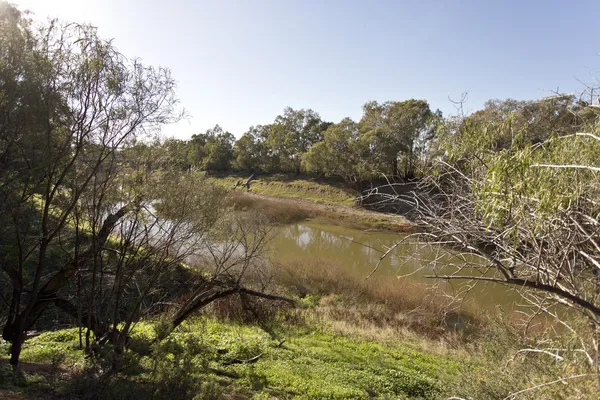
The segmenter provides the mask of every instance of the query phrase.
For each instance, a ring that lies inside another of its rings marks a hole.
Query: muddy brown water
[[[309,222],[280,227],[274,239],[271,243],[274,259],[282,262],[294,260],[299,262],[314,257],[333,261],[345,267],[349,273],[366,278],[376,266],[384,251],[402,239],[404,235],[381,232],[365,232],[332,225],[323,225]],[[384,279],[397,279],[400,286],[404,278],[432,285],[437,284],[439,289],[451,294],[456,294],[466,289],[464,280],[442,281],[424,277],[433,273],[432,261],[439,257],[443,252],[436,246],[417,244],[401,244],[383,260],[374,275]],[[507,311],[514,311],[522,301],[517,293],[508,287],[488,282],[480,282],[468,292],[465,299],[468,306],[485,311],[503,309]],[[437,263],[447,263],[446,267],[452,272],[453,262],[442,257]],[[399,280],[399,276],[407,276]]]

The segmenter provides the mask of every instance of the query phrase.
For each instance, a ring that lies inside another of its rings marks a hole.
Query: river
[[[383,251],[402,239],[403,235],[381,232],[365,232],[332,225],[322,225],[308,222],[280,227],[271,243],[274,259],[278,261],[300,260],[307,257],[317,257],[334,261],[346,267],[348,272],[366,278],[375,267],[381,256]],[[401,244],[381,264],[375,274],[392,279],[402,275],[409,275],[405,279],[411,279],[430,284],[437,282],[441,289],[449,293],[456,293],[465,288],[463,281],[441,281],[424,277],[433,273],[430,262],[440,255],[439,249],[434,246],[426,246],[415,244]],[[494,310],[497,306],[513,311],[520,298],[516,292],[502,285],[486,282],[480,282],[465,296],[469,305],[486,310]]]

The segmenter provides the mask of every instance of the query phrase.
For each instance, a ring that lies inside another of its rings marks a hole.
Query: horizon
[[[384,1],[373,4],[358,2],[290,2],[258,1],[250,3],[231,1],[217,3],[176,0],[166,3],[154,0],[126,2],[91,0],[84,3],[73,0],[15,0],[20,9],[33,11],[35,20],[44,20],[48,17],[95,25],[103,38],[112,39],[119,50],[128,57],[140,57],[145,64],[169,67],[178,83],[177,93],[182,105],[192,116],[189,120],[163,128],[163,136],[184,139],[218,125],[238,138],[251,126],[271,123],[286,107],[314,109],[325,120],[336,123],[348,116],[357,122],[362,114],[362,105],[369,101],[400,101],[412,98],[428,100],[432,110],[439,109],[447,116],[455,112],[453,101],[467,91],[466,111],[471,112],[482,108],[485,101],[495,99],[531,100],[551,96],[555,91],[569,93],[585,89],[585,84],[597,82],[600,69],[600,39],[584,31],[591,28],[600,9],[600,3],[589,0],[573,5],[558,1],[540,3],[508,1],[501,4],[482,4],[472,1],[450,3],[433,0],[417,3]]]

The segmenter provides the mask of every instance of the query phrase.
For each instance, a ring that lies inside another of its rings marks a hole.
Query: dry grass
[[[247,211],[251,210],[266,216],[274,222],[284,224],[295,223],[319,216],[319,211],[318,207],[307,204],[300,205],[296,203],[280,199],[271,199],[237,191],[230,195],[236,210]]]
[[[266,323],[275,319],[278,314],[286,310],[290,309],[290,305],[282,301],[274,301],[248,296],[235,295],[220,299],[212,303],[206,308],[205,313],[222,321],[230,321],[245,324]]]
[[[415,227],[400,216],[379,213],[341,205],[326,205],[302,200],[270,197],[238,191],[233,191],[230,196],[236,210],[245,211],[254,211],[266,216],[276,223],[287,224],[310,220],[325,224],[336,225],[362,230],[376,230],[400,232],[409,231]]]
[[[341,265],[332,261],[307,257],[300,261],[294,261],[276,265],[276,276],[279,284],[292,290],[297,296],[314,300],[316,306],[315,311],[345,331],[352,327],[365,333],[373,329],[376,333],[382,330],[407,330],[433,339],[458,332],[467,336],[479,330],[483,319],[469,312],[459,311],[449,304],[448,298],[424,284],[405,279],[400,280],[393,277],[372,277],[368,280],[351,274]]]

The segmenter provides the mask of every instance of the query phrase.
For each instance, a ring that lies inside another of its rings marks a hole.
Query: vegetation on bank
[[[352,188],[350,188],[343,182],[332,180],[319,180],[292,175],[278,174],[274,174],[264,175],[260,174],[252,179],[251,184],[251,192],[254,193],[268,196],[311,201],[319,204],[352,206],[356,206],[356,199],[360,192]],[[210,176],[207,181],[231,189],[239,181],[244,181],[252,175],[251,173],[242,173],[238,174]],[[245,189],[241,188],[237,191],[245,191]]]
[[[437,312],[444,307],[439,298],[424,304],[419,286],[408,282],[402,286],[384,284],[382,279],[366,282],[349,275],[341,266],[316,259],[302,266],[294,262],[276,265],[274,273],[280,291],[297,299],[298,309],[266,302],[244,303],[242,298],[228,298],[213,303],[204,316],[189,320],[159,343],[154,339],[164,336],[167,320],[160,319],[138,322],[131,334],[127,356],[118,359],[117,374],[107,374],[116,355],[106,354],[99,365],[82,351],[77,328],[43,333],[25,342],[22,354],[24,375],[14,376],[3,366],[0,372],[7,383],[0,390],[6,397],[33,396],[84,398],[91,392],[98,399],[128,398],[133,399],[173,397],[206,399],[285,398],[325,399],[364,398],[444,398],[457,383],[461,373],[471,368],[464,363],[470,357],[467,352],[445,348],[443,338],[455,342],[454,334],[443,325],[443,315]],[[401,334],[411,339],[399,339]]]
[[[39,398],[151,399],[169,398],[220,399],[368,399],[372,398],[443,399],[453,396],[468,398],[507,398],[519,388],[526,389],[562,372],[564,366],[559,362],[548,363],[544,355],[528,357],[518,351],[527,341],[516,326],[500,319],[470,314],[468,329],[457,330],[447,323],[453,319],[444,299],[434,295],[423,297],[423,287],[409,280],[399,285],[380,277],[371,282],[350,276],[340,265],[314,258],[303,265],[293,262],[276,266],[276,279],[281,291],[294,296],[298,303],[297,309],[259,300],[244,304],[241,298],[232,297],[214,302],[202,315],[190,319],[165,338],[168,322],[160,317],[138,322],[131,333],[127,354],[119,357],[108,347],[102,358],[89,358],[81,348],[77,328],[45,332],[27,341],[22,352],[23,369],[21,374],[12,374],[5,360],[0,362],[1,394],[8,399]],[[584,377],[583,384],[544,387],[517,397],[523,399],[553,399],[557,396],[585,398],[595,392],[594,382]],[[570,373],[579,373],[581,366],[569,365]],[[117,371],[111,373],[115,360]]]
[[[159,344],[152,344],[157,324],[139,323],[131,339],[134,344],[126,360],[122,360],[121,373],[105,379],[85,376],[85,362],[82,352],[78,350],[78,338],[76,329],[45,333],[29,341],[23,352],[23,362],[54,362],[44,376],[29,375],[22,378],[28,384],[24,389],[19,388],[19,378],[15,378],[4,394],[47,395],[49,390],[55,395],[84,396],[92,391],[101,399],[185,398],[211,399],[228,398],[289,398],[326,399],[387,397],[400,398],[438,398],[456,378],[460,370],[459,365],[449,357],[423,353],[402,344],[386,344],[334,334],[315,328],[289,328],[282,331],[286,342],[275,340],[256,326],[231,322],[220,322],[210,318],[198,318],[180,327],[169,339]],[[3,370],[2,375],[7,379],[10,374]]]

